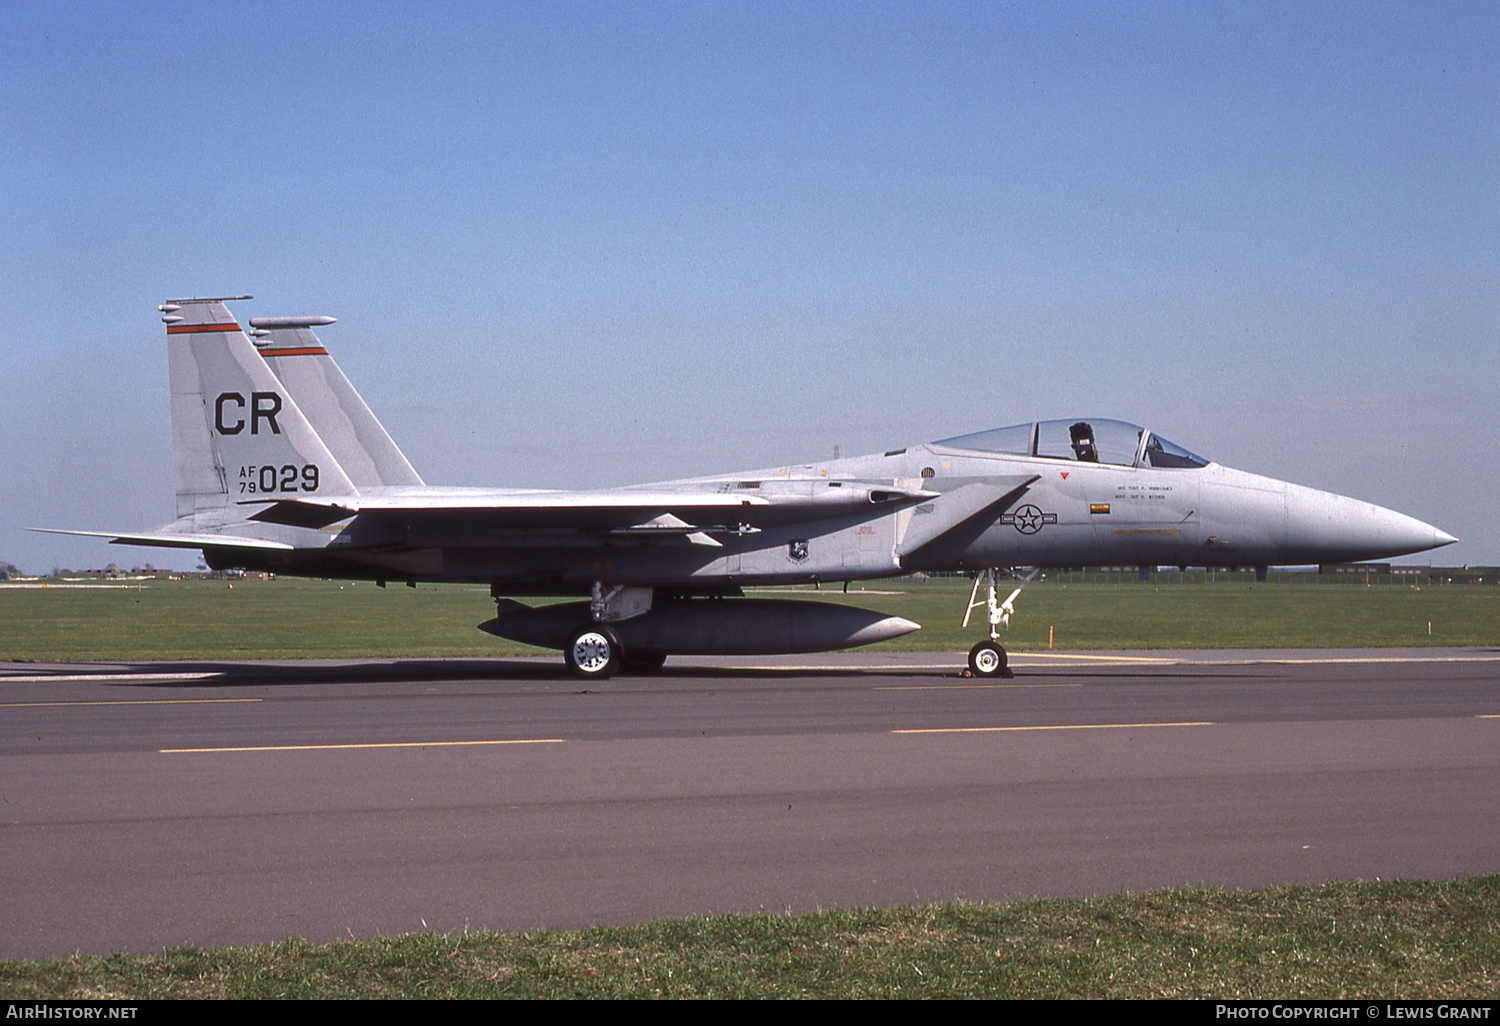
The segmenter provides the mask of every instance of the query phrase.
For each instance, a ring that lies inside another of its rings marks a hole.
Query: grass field
[[[722,916],[565,933],[422,935],[318,945],[297,941],[239,949],[169,951],[151,956],[74,957],[50,962],[0,962],[0,994],[9,999],[298,998],[651,998],[1225,998],[1493,999],[1500,986],[1500,876],[1451,881],[1344,883],[1253,892],[1189,890],[1079,900],[834,911],[798,916]]]
[[[510,655],[539,651],[482,634],[474,626],[494,613],[485,587],[456,585],[378,588],[371,583],[284,581],[147,581],[106,588],[0,586],[0,660],[65,661],[256,658],[471,657]],[[1210,581],[1200,573],[1142,583],[1127,579],[1117,583],[1041,581],[1025,589],[1003,643],[1020,652],[1047,647],[1049,627],[1059,649],[1455,646],[1500,644],[1500,588],[1490,586],[1319,585],[1292,582]],[[843,601],[907,617],[925,625],[923,631],[876,647],[912,650],[962,650],[984,636],[982,609],[966,631],[959,627],[970,583],[955,579],[870,583],[871,593],[799,590],[808,599]]]

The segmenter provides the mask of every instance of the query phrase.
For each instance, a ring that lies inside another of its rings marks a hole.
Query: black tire
[[[621,672],[628,674],[647,675],[656,673],[662,669],[667,657],[667,653],[659,651],[633,651],[623,654],[621,661]]]
[[[1013,676],[1008,666],[1008,657],[1004,648],[993,640],[985,640],[975,645],[970,651],[968,659],[969,669],[974,676],[988,678],[1009,678]]]
[[[615,632],[607,626],[598,624],[585,624],[572,634],[564,651],[564,658],[570,672],[578,678],[599,680],[611,678],[620,668],[623,652],[619,639]]]

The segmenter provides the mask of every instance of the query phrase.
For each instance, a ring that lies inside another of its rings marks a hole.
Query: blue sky
[[[172,516],[164,335],[153,306],[169,296],[254,293],[239,315],[334,314],[323,338],[425,477],[432,483],[587,487],[722,471],[887,448],[1013,422],[1081,414],[1131,419],[1222,463],[1372,500],[1460,535],[1441,562],[1500,563],[1490,451],[1500,430],[1500,7],[1493,4],[718,3],[356,4],[18,3],[0,7],[0,182],[0,557],[32,571],[174,557],[22,532],[29,525],[130,531]]]

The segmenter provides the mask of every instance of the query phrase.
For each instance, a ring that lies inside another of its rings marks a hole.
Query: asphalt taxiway
[[[571,927],[712,912],[1077,895],[1195,884],[1238,887],[1396,876],[1443,877],[1500,870],[1500,649],[1018,654],[1013,681],[963,679],[961,654],[899,653],[672,661],[661,675],[583,684],[564,675],[556,658],[83,665],[0,664],[0,957],[23,957],[435,930]]]

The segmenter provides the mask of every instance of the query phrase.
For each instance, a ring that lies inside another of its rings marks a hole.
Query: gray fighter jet
[[[744,655],[821,651],[867,644],[919,629],[909,620],[840,604],[743,597],[743,586],[867,580],[922,571],[959,571],[975,575],[969,608],[985,607],[990,633],[969,653],[970,670],[983,677],[1010,674],[998,636],[1022,587],[1042,568],[1102,564],[1257,567],[1387,558],[1431,549],[1457,540],[1434,526],[1369,503],[1221,466],[1132,423],[1089,417],[1025,423],[857,457],[605,490],[556,491],[455,488],[426,486],[328,354],[312,329],[334,322],[325,317],[251,319],[254,343],[224,304],[243,297],[172,299],[160,307],[168,338],[177,508],[176,520],[140,534],[60,531],[106,537],[116,543],[201,549],[208,566],[347,579],[488,583],[498,612],[480,630],[561,651],[572,673],[593,678],[658,669],[668,655]],[[581,596],[584,601],[528,607],[511,596]],[[997,589],[1005,576],[1020,580],[1004,600]]]

